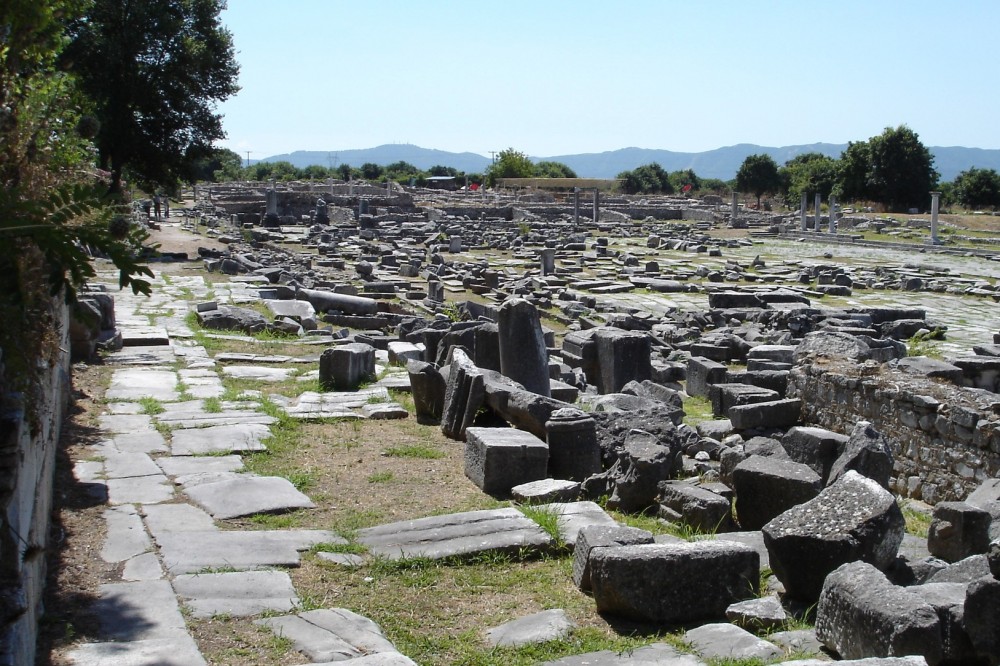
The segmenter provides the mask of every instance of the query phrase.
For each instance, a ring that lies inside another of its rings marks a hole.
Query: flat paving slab
[[[216,531],[217,529],[211,516],[203,510],[186,503],[170,504],[146,505],[141,508],[147,527],[154,538],[167,533]]]
[[[111,640],[128,641],[173,637],[177,630],[185,631],[185,623],[179,609],[173,589],[168,581],[140,581],[134,582],[103,584],[99,588],[99,597],[94,606],[95,614],[99,619],[102,636]]]
[[[114,434],[110,441],[115,448],[124,453],[156,453],[168,451],[168,447],[165,439],[159,432],[150,428],[150,429],[137,432],[121,433]]]
[[[552,661],[544,662],[539,666],[706,666],[703,662],[693,655],[680,653],[676,648],[666,644],[658,644],[654,643],[631,651],[619,652],[608,650],[571,656]]]
[[[200,428],[182,428],[172,432],[171,450],[174,456],[191,455],[203,455],[222,452],[249,452],[267,450],[262,442],[272,434],[267,425],[250,423],[250,424],[219,425]]]
[[[486,631],[487,641],[491,646],[512,647],[535,643],[539,643],[566,638],[576,625],[571,621],[563,609],[551,609],[520,618]]]
[[[288,573],[276,571],[247,571],[206,574],[185,574],[177,576],[173,582],[174,589],[183,604],[188,607],[195,618],[203,618],[218,614],[224,614],[241,617],[259,614],[265,611],[287,612],[293,609],[299,602]]]
[[[393,644],[385,638],[380,627],[373,621],[344,608],[314,610],[292,615],[260,619],[256,623],[270,629],[275,633],[291,640],[295,649],[317,662],[325,662],[351,660],[368,655],[398,652]]]
[[[136,433],[148,431],[151,432],[156,432],[152,422],[152,418],[148,415],[142,414],[101,414],[98,419],[100,428],[105,432],[114,435]]]
[[[543,550],[554,547],[554,539],[517,509],[505,508],[443,515],[383,525],[358,531],[358,542],[368,547],[371,554],[392,559],[423,557],[434,559],[488,552],[517,552],[525,548]]]
[[[227,479],[190,486],[185,486],[185,491],[192,500],[211,514],[215,519],[227,519],[263,513],[276,513],[305,508],[315,508],[315,504],[304,494],[297,490],[291,482],[282,477],[259,477],[247,475],[235,475]]]
[[[177,476],[192,474],[220,472],[238,472],[244,467],[241,455],[227,455],[225,456],[166,456],[158,458],[156,462],[166,475]]]
[[[162,474],[161,469],[148,454],[136,452],[123,452],[106,449],[100,452],[104,457],[104,470],[106,477],[110,479],[149,476]]]
[[[174,489],[165,475],[159,474],[147,476],[109,479],[107,483],[109,503],[113,505],[128,504],[153,504],[170,501],[173,497]]]
[[[247,570],[280,567],[297,567],[300,563],[300,552],[318,543],[347,544],[346,540],[332,532],[320,530],[284,530],[280,531],[214,531],[200,532],[186,531],[153,533],[160,550],[162,559],[169,573],[173,575],[198,572],[210,568],[230,567],[237,570]]]
[[[68,654],[70,662],[76,666],[206,666],[207,663],[199,651],[194,640],[186,631],[177,630],[172,637],[127,642],[85,643]]]
[[[589,501],[578,501],[580,502],[557,503],[538,505],[538,509],[544,511],[550,511],[559,516],[557,523],[561,538],[571,548],[575,546],[580,530],[589,525],[605,525],[614,526],[618,523],[596,503]]]
[[[104,515],[108,528],[107,535],[101,551],[101,557],[105,562],[112,563],[122,562],[151,549],[152,544],[141,518],[135,508],[130,505],[125,505],[105,510]]]
[[[232,378],[268,382],[281,382],[293,377],[295,373],[295,369],[257,366],[226,366],[221,369],[224,375]]]
[[[352,411],[369,404],[388,403],[391,399],[387,390],[380,386],[373,386],[355,391],[305,392],[295,398],[287,398],[283,396],[273,395],[269,398],[283,408],[290,417],[301,419],[340,418],[360,418],[359,414]]]
[[[166,401],[172,401],[177,400],[179,395],[177,389],[178,378],[175,371],[149,368],[128,368],[115,371],[112,376],[110,387],[105,394],[105,400],[138,400],[145,397]]]

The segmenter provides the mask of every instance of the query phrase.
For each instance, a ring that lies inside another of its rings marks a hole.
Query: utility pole
[[[497,152],[495,151],[489,151],[491,155],[492,160],[492,164],[495,164],[496,162],[496,158]]]

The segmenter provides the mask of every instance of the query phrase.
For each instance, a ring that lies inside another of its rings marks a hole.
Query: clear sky
[[[773,146],[865,140],[890,127],[907,124],[925,145],[1000,148],[1000,92],[996,34],[1000,21],[999,0],[838,0],[829,3],[812,0],[603,0],[504,0],[500,2],[325,0],[230,0],[221,18],[236,42],[242,91],[219,106],[228,136],[223,145],[255,159],[298,150],[336,151],[396,143],[484,155],[510,147],[536,157],[608,151],[631,146],[694,153],[739,143]]]

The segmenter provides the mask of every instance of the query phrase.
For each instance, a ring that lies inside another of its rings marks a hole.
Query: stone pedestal
[[[501,374],[519,383],[527,390],[547,397],[551,395],[548,368],[548,354],[537,309],[529,301],[519,298],[510,298],[500,306],[498,319]]]
[[[581,481],[602,471],[600,449],[597,439],[595,420],[577,408],[564,408],[555,411],[545,425],[547,442],[549,447],[549,473],[553,478],[577,481]]]

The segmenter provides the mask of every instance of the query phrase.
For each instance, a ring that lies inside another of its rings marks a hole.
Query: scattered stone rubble
[[[573,579],[602,613],[668,626],[708,623],[688,634],[703,656],[774,658],[784,652],[780,644],[755,637],[814,604],[818,642],[850,663],[1000,664],[999,627],[1000,421],[1000,339],[946,362],[906,356],[905,340],[916,334],[943,335],[946,329],[913,308],[825,308],[811,304],[827,295],[849,295],[853,288],[961,293],[1000,300],[994,284],[955,277],[923,263],[865,269],[795,262],[773,267],[729,261],[717,272],[670,258],[668,251],[719,256],[733,243],[703,233],[725,217],[717,206],[671,201],[664,205],[609,199],[589,222],[557,202],[498,202],[442,198],[417,205],[410,193],[334,183],[316,204],[316,193],[292,189],[268,196],[265,209],[246,189],[218,190],[191,217],[233,243],[221,257],[203,253],[206,268],[235,276],[232,304],[204,303],[196,314],[205,328],[291,332],[326,347],[319,359],[319,384],[335,391],[354,391],[375,376],[376,351],[403,365],[419,419],[465,445],[465,474],[487,494],[555,503],[565,543],[575,548]],[[555,549],[559,543],[514,509],[420,519],[361,531],[358,540],[381,557],[444,557],[484,550]],[[636,290],[708,294],[708,310],[649,316],[604,297]],[[595,503],[599,500],[623,512],[648,513],[716,536],[686,542],[616,525]],[[190,498],[216,517],[246,514],[229,479],[187,488]],[[897,495],[937,504],[926,543],[906,537]],[[683,400],[690,396],[705,398],[717,418],[694,427],[684,422]],[[288,630],[315,621],[303,614],[259,621]],[[496,644],[519,644],[519,626],[493,629]],[[645,237],[644,248],[621,250],[609,242],[627,235]],[[768,595],[757,603],[764,567],[774,572]],[[455,307],[447,294],[469,291],[480,297]],[[568,329],[559,343],[539,312]],[[557,614],[545,637],[570,630]],[[478,252],[501,252],[506,260],[489,261]],[[318,397],[308,415],[327,414]],[[96,321],[101,301],[96,297],[89,318]]]

